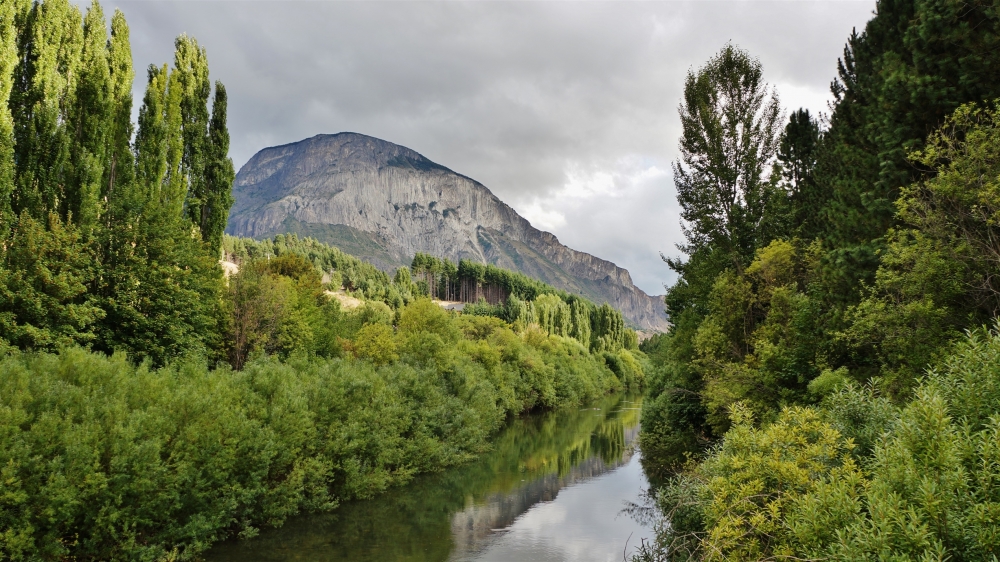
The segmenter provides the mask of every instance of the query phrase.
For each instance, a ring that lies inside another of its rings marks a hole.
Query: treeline
[[[493,305],[503,303],[510,294],[528,302],[543,294],[555,293],[560,295],[564,292],[518,272],[508,270],[489,264],[482,264],[463,259],[456,265],[446,258],[442,259],[426,254],[418,252],[413,259],[411,266],[412,275],[417,279],[423,293],[444,300],[475,303],[482,299]]]
[[[75,344],[106,352],[123,351],[136,359],[148,358],[158,363],[187,352],[217,348],[223,331],[222,274],[217,264],[220,241],[232,201],[230,192],[234,174],[228,154],[227,97],[223,84],[210,82],[205,50],[192,38],[183,36],[176,39],[174,65],[149,66],[137,126],[131,122],[133,71],[128,27],[122,12],[116,11],[109,24],[96,0],[85,13],[66,0],[4,0],[0,10],[0,347],[49,350]]]
[[[998,553],[995,526],[998,487],[992,467],[996,433],[985,420],[1000,410],[996,396],[976,402],[976,422],[964,401],[977,385],[990,385],[996,337],[980,331],[998,316],[997,179],[1000,175],[1000,18],[990,2],[955,3],[942,0],[882,0],[864,31],[850,36],[833,85],[832,113],[820,120],[801,109],[783,123],[777,98],[764,82],[760,63],[732,44],[687,77],[681,109],[681,158],[673,169],[685,225],[684,259],[667,260],[680,276],[665,298],[673,330],[643,344],[657,366],[650,376],[650,398],[644,403],[642,444],[647,471],[665,480],[659,500],[672,521],[646,559],[988,559]],[[976,382],[950,380],[978,370]]]
[[[224,537],[248,537],[301,511],[329,510],[348,499],[369,497],[422,472],[442,469],[481,454],[502,422],[525,411],[574,405],[643,383],[645,359],[622,325],[603,333],[615,341],[598,352],[555,328],[446,311],[424,296],[403,267],[392,277],[333,248],[289,235],[262,242],[223,237],[234,173],[228,154],[225,87],[209,82],[206,51],[188,36],[176,39],[174,66],[149,66],[137,124],[131,123],[132,59],[125,16],[116,11],[109,26],[97,1],[84,12],[66,0],[0,1],[0,560],[190,560]],[[219,257],[238,265],[224,276]]]
[[[265,261],[273,257],[295,254],[304,257],[325,276],[323,280],[333,291],[343,288],[346,292],[362,300],[381,301],[395,310],[412,301],[414,297],[422,293],[415,291],[407,269],[401,267],[392,278],[371,264],[348,254],[335,247],[317,241],[311,238],[300,238],[295,234],[278,234],[273,239],[257,240],[224,235],[223,252],[224,259],[239,264],[257,261]]]
[[[498,317],[519,331],[535,324],[549,334],[575,339],[595,353],[638,350],[637,333],[628,326],[620,312],[605,303],[599,306],[579,296],[570,294],[517,272],[463,260],[456,266],[450,261],[417,252],[411,269],[401,267],[391,276],[368,263],[313,239],[287,234],[263,241],[225,236],[223,242],[223,257],[237,264],[266,262],[270,259],[294,255],[304,258],[321,273],[320,282],[333,291],[343,289],[346,294],[365,301],[381,302],[394,311],[422,296],[430,296],[444,300],[455,299],[467,302],[462,314]],[[484,297],[489,294],[503,296],[493,302]]]
[[[547,332],[535,324],[511,325],[498,318],[449,312],[426,297],[411,297],[398,308],[383,300],[357,300],[357,307],[341,306],[322,274],[369,281],[369,289],[399,285],[374,268],[313,241],[281,235],[268,243],[226,238],[227,257],[239,260],[239,270],[230,275],[221,299],[225,329],[214,369],[201,353],[174,358],[158,369],[148,359],[137,366],[123,354],[108,355],[67,347],[57,353],[15,352],[0,360],[0,468],[6,486],[0,504],[0,558],[16,560],[77,558],[98,560],[193,559],[217,541],[229,537],[252,537],[261,526],[276,526],[295,513],[334,509],[339,502],[379,494],[419,473],[438,470],[471,459],[489,448],[489,439],[506,420],[527,411],[577,405],[644,384],[644,354],[623,348],[595,353],[575,339]]]
[[[294,513],[332,510],[342,501],[373,496],[408,481],[413,475],[465,462],[490,448],[489,439],[507,418],[527,410],[580,404],[642,382],[642,368],[616,375],[602,359],[571,339],[549,336],[536,328],[517,334],[498,319],[457,315],[421,298],[400,309],[397,319],[377,308],[338,312],[335,303],[320,317],[309,318],[301,301],[285,309],[288,314],[268,337],[278,348],[275,355],[256,354],[236,372],[226,364],[211,370],[200,357],[174,361],[161,369],[72,347],[57,353],[15,353],[0,360],[0,470],[4,489],[0,504],[0,558],[7,560],[192,560],[220,539],[254,536],[260,527],[279,525]],[[311,326],[315,338],[323,325],[336,332],[331,346],[340,358],[304,352],[311,342],[282,328]],[[279,274],[272,279],[300,291],[305,284]],[[292,350],[284,361],[277,353]]]
[[[629,327],[620,312],[606,303],[598,306],[589,300],[556,288],[522,274],[491,265],[462,260],[455,266],[451,261],[417,252],[412,263],[412,277],[417,279],[415,292],[445,300],[451,300],[469,303],[462,309],[465,314],[497,317],[511,324],[522,326],[537,324],[548,333],[573,338],[596,352],[637,349],[638,343],[636,332]]]

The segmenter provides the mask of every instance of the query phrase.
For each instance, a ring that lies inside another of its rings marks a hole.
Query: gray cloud
[[[639,287],[656,294],[673,278],[657,253],[675,254],[681,238],[670,174],[649,173],[650,169],[666,171],[675,155],[680,123],[676,112],[686,71],[701,64],[729,40],[757,55],[786,106],[823,110],[837,59],[852,28],[865,25],[875,1],[509,2],[178,2],[111,0],[104,8],[121,7],[130,24],[137,70],[136,99],[141,100],[145,66],[172,60],[172,39],[182,31],[194,36],[207,48],[212,76],[226,83],[230,96],[231,154],[238,168],[259,149],[319,134],[353,130],[405,145],[444,165],[480,181],[539,226],[555,232],[566,245],[612,260],[630,270]]]

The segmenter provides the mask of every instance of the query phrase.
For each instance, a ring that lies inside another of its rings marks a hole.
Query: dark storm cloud
[[[785,105],[822,110],[837,59],[853,26],[862,27],[875,6],[873,1],[812,2],[800,1],[770,2],[160,2],[109,2],[123,10],[130,22],[137,73],[136,100],[140,99],[145,66],[172,60],[172,38],[185,31],[207,48],[212,76],[226,83],[230,96],[231,155],[238,167],[262,147],[295,141],[320,133],[356,131],[405,145],[446,166],[481,181],[536,224],[557,234],[564,243],[626,266],[641,287],[656,294],[672,278],[657,252],[672,254],[681,238],[668,163],[675,157],[679,125],[676,111],[686,71],[702,63],[730,40],[762,59],[767,79],[776,86]]]

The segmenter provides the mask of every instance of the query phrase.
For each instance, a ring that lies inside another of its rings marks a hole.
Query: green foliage
[[[416,294],[413,282],[407,283],[404,275],[396,273],[397,282],[371,264],[343,252],[337,248],[322,243],[310,238],[300,238],[294,234],[276,235],[272,240],[260,241],[223,235],[222,248],[224,258],[237,263],[254,260],[264,260],[294,253],[303,257],[325,275],[329,276],[330,290],[338,290],[342,287],[351,295],[366,301],[381,301],[396,309],[413,300]]]
[[[667,514],[678,519],[677,532],[665,524],[659,540],[641,553],[641,560],[694,558],[892,560],[985,560],[997,557],[995,430],[997,407],[991,366],[996,335],[965,331],[992,321],[1000,310],[996,281],[1000,112],[989,104],[1000,96],[997,52],[1000,15],[990,1],[882,1],[862,33],[852,33],[839,66],[831,115],[818,123],[804,111],[793,113],[782,136],[771,180],[783,176],[771,196],[745,199],[759,202],[757,230],[746,228],[739,248],[730,238],[715,186],[679,175],[679,198],[685,210],[688,261],[668,261],[681,276],[665,298],[673,332],[646,346],[653,365],[648,377],[651,396],[644,402],[642,443],[647,470],[668,482],[661,492]],[[751,435],[774,435],[770,450],[790,452],[811,441],[785,429],[791,412],[813,418],[839,436],[825,440],[827,450],[854,451],[841,464],[818,469],[811,490],[773,479],[774,464],[757,464],[742,452]],[[681,115],[691,115],[691,92],[713,92],[707,78],[699,91],[695,73],[690,74]],[[714,489],[707,478],[723,458],[736,459]],[[686,123],[682,146],[711,137]],[[746,410],[763,423],[758,429],[745,423]],[[687,150],[708,164],[712,151]],[[705,447],[722,435],[716,449]],[[838,474],[851,461],[856,468]]]
[[[216,354],[220,349],[222,280],[215,249],[192,237],[193,223],[185,217],[185,202],[192,188],[206,183],[201,139],[209,135],[207,64],[203,50],[186,37],[178,40],[174,69],[152,67],[133,145],[132,100],[133,69],[128,26],[120,10],[111,17],[110,38],[104,12],[96,0],[84,11],[65,0],[15,1],[3,4],[0,23],[4,28],[0,60],[0,244],[5,290],[19,293],[5,308],[5,336],[22,348],[50,348],[70,342],[83,343],[104,351],[124,350],[137,360],[148,358],[161,365],[171,357],[194,351]],[[215,210],[217,224],[228,214],[230,176],[215,174],[219,203]],[[220,92],[213,137],[225,139],[225,94]]]
[[[990,1],[978,1],[963,5],[944,0],[930,0],[915,2],[883,2],[862,33],[850,36],[833,90],[837,100],[830,121],[830,129],[820,153],[816,178],[821,190],[831,194],[826,214],[828,236],[835,240],[844,260],[842,267],[867,267],[867,276],[874,272],[877,241],[894,223],[894,204],[900,189],[921,177],[923,171],[907,163],[908,153],[921,147],[928,133],[941,125],[947,115],[964,103],[991,100],[1000,95],[996,58],[990,54],[997,50],[999,15]],[[846,271],[856,280],[869,279],[863,271]]]
[[[870,387],[861,389],[848,385],[829,395],[818,408],[786,408],[774,422],[758,429],[750,423],[748,411],[741,406],[734,408],[733,427],[706,460],[667,484],[658,498],[665,512],[679,514],[682,532],[664,531],[646,559],[725,559],[760,560],[784,557],[843,560],[990,560],[1000,551],[1000,539],[995,522],[1000,512],[1000,447],[996,400],[1000,399],[1000,372],[996,371],[1000,332],[976,331],[963,340],[937,370],[930,371],[905,407],[897,407]]]
[[[573,338],[597,353],[639,348],[636,332],[625,325],[625,321],[620,312],[606,303],[598,307],[593,303],[576,295],[572,295],[518,273],[502,269],[488,264],[484,265],[464,260],[456,267],[446,259],[440,259],[418,252],[413,261],[412,269],[418,280],[419,294],[465,300],[464,314],[496,317],[523,328],[534,323],[547,333]],[[493,296],[492,304],[485,296]]]
[[[778,411],[780,407],[801,400],[816,368],[812,362],[811,313],[809,299],[801,289],[806,283],[806,263],[793,243],[782,241],[775,241],[758,251],[754,260],[742,275],[727,271],[718,277],[711,293],[707,314],[694,331],[692,366],[703,381],[702,399],[707,409],[707,420],[718,435],[724,432],[728,424],[730,404],[741,401],[759,417],[765,418]]]
[[[277,525],[296,512],[333,509],[341,501],[370,497],[417,474],[457,464],[485,451],[491,436],[507,418],[533,409],[578,405],[644,382],[641,352],[595,355],[573,338],[547,334],[534,325],[518,333],[502,320],[448,312],[428,299],[417,299],[394,314],[386,304],[374,301],[346,312],[317,290],[317,271],[300,255],[288,254],[268,261],[248,262],[230,280],[231,326],[248,325],[242,369],[206,369],[204,359],[195,356],[154,370],[148,361],[137,367],[120,354],[110,357],[70,347],[54,355],[15,353],[0,361],[0,465],[7,486],[0,498],[0,555],[13,560],[43,557],[107,559],[161,558],[192,559],[214,542],[229,536],[252,536],[258,527]],[[324,359],[316,348],[325,332],[341,358]],[[283,340],[283,327],[291,325],[313,337]]]
[[[22,349],[52,350],[66,345],[91,343],[94,339],[95,323],[103,314],[85,289],[93,273],[93,262],[80,238],[79,231],[72,225],[63,225],[55,214],[51,214],[47,225],[37,221],[24,211],[14,227],[0,266],[0,339]]]
[[[783,218],[790,224],[775,225],[778,232],[787,232],[795,229],[797,236],[810,237],[816,234],[821,226],[819,218],[825,200],[822,194],[818,192],[814,176],[818,151],[822,136],[819,122],[810,114],[808,109],[799,109],[791,114],[789,120],[781,136],[777,156],[783,182],[782,186],[789,196],[789,200],[784,202],[792,208],[788,210],[779,210],[771,215],[792,215]]]
[[[399,357],[396,352],[397,347],[393,337],[394,333],[391,326],[379,323],[365,325],[355,334],[354,349],[358,357],[369,361],[376,366],[382,366],[397,361]]]
[[[680,144],[681,160],[674,165],[675,180],[687,241],[685,252],[689,254],[706,247],[716,248],[725,253],[733,267],[741,269],[759,243],[769,235],[761,231],[772,188],[766,170],[778,147],[780,108],[777,97],[768,91],[759,61],[737,47],[727,45],[696,72],[690,70],[685,82],[683,101],[680,110],[683,132]]]
[[[953,284],[966,283],[964,303],[957,303],[947,299],[948,293],[937,299],[961,312],[974,315],[981,322],[994,317],[1000,312],[1000,293],[994,286],[994,272],[1000,264],[997,260],[996,220],[1000,212],[1000,107],[985,108],[970,104],[959,107],[929,139],[924,149],[911,155],[916,163],[931,168],[936,172],[933,177],[904,188],[897,203],[900,218],[941,246],[945,258],[956,262]],[[942,291],[936,287],[928,287],[937,293]]]
[[[224,85],[220,82],[216,82],[212,106],[212,113],[208,131],[205,170],[205,192],[197,205],[199,218],[198,224],[204,241],[213,249],[221,249],[222,237],[228,218],[228,212],[234,201],[231,192],[231,187],[235,177],[235,173],[232,161],[228,156],[230,141],[227,125],[227,111],[228,99]],[[190,209],[196,206],[189,201]]]
[[[961,335],[960,328],[965,326],[969,319],[962,309],[962,303],[967,297],[967,268],[947,246],[919,231],[890,232],[887,237],[888,243],[875,277],[875,282],[860,303],[847,309],[845,316],[848,325],[839,335],[857,357],[855,370],[868,369],[871,375],[880,375],[886,386],[893,394],[905,395],[911,389],[919,373],[945,351],[949,343]]]
[[[14,123],[8,102],[14,85],[14,69],[18,62],[17,39],[17,20],[24,8],[24,2],[10,1],[0,6],[0,236],[5,236],[13,220],[11,205],[11,197],[14,186]]]

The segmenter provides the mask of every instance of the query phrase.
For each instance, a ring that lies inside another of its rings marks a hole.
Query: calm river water
[[[437,474],[424,476],[374,499],[344,504],[332,513],[290,519],[282,528],[265,531],[253,540],[220,544],[206,555],[207,561],[226,562],[240,560],[321,562],[331,561],[430,562],[459,561],[560,561],[599,562],[622,561],[625,550],[632,551],[642,538],[652,538],[652,531],[622,512],[627,502],[638,502],[647,484],[633,445],[638,434],[640,397],[610,397],[588,408],[556,412],[516,420],[496,438],[494,451],[476,462]]]

